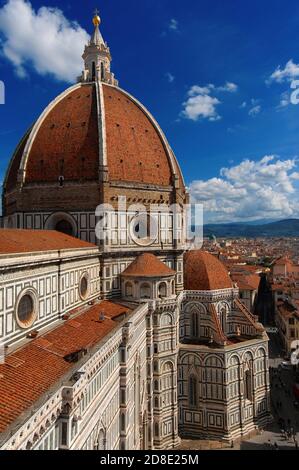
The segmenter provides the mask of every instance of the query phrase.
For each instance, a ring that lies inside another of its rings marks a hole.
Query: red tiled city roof
[[[0,432],[2,432],[39,399],[48,389],[56,384],[75,364],[66,361],[65,357],[75,352],[93,347],[117,326],[115,318],[126,312],[130,314],[131,310],[119,304],[105,301],[92,307],[80,315],[66,322],[52,331],[32,341],[27,345],[6,357],[4,364],[0,364]],[[99,321],[100,313],[104,313],[105,320]]]
[[[293,267],[293,263],[292,262],[288,256],[283,256],[274,262],[273,264],[279,266],[287,266],[289,268]]]
[[[92,248],[96,248],[96,246],[90,243],[56,231],[36,230],[10,229],[0,229],[0,254],[26,253],[44,251],[53,251],[67,249]]]
[[[184,257],[184,286],[186,290],[217,290],[221,289],[232,288],[232,282],[226,268],[217,258],[210,254],[200,250],[193,250],[186,253]]]
[[[127,268],[122,274],[126,276],[147,277],[159,277],[174,276],[176,272],[171,269],[154,255],[150,253],[144,253],[136,258]]]
[[[237,283],[237,286],[242,290],[258,290],[260,282],[260,276],[253,274],[234,273],[230,275],[233,282]]]

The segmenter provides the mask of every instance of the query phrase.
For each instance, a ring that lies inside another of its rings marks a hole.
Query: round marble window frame
[[[17,298],[15,306],[14,311],[16,322],[21,329],[29,329],[35,322],[38,317],[39,311],[39,302],[38,295],[37,291],[33,288],[32,287],[28,287],[28,288],[23,289],[19,294]],[[30,320],[26,321],[27,322],[22,321],[19,317],[19,307],[21,300],[26,296],[30,296],[31,299],[33,303],[33,309]]]
[[[90,294],[90,277],[88,272],[86,271],[84,271],[80,276],[78,285],[78,289],[80,298],[82,301],[86,301],[89,298]],[[86,281],[87,281],[87,289],[85,294],[83,295],[82,296],[81,287],[81,283],[85,277]]]
[[[156,241],[158,237],[158,223],[156,219],[151,215],[145,212],[141,212],[134,216],[133,216],[130,222],[130,236],[134,243],[139,246],[146,247],[153,245]],[[142,239],[135,235],[134,230],[134,226],[138,223],[138,219],[143,218],[141,217],[146,217],[151,220],[150,221],[150,230],[152,226],[153,223],[154,229],[154,236],[146,239]]]

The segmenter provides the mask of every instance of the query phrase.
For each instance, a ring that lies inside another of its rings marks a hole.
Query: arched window
[[[167,297],[167,285],[164,281],[163,283],[160,283],[159,288],[159,296],[160,298],[164,298]]]
[[[192,315],[192,336],[197,338],[199,335],[199,313],[197,312],[193,312]]]
[[[221,308],[219,317],[221,327],[224,334],[226,334],[226,314],[227,316],[226,308],[224,307],[222,308]]]
[[[105,77],[104,65],[102,61],[101,63],[101,80],[103,81]]]
[[[189,402],[190,406],[196,406],[197,404],[197,381],[195,376],[193,375],[192,374],[189,378]]]
[[[96,70],[95,63],[93,60],[92,65],[92,81],[95,81],[96,75]]]
[[[143,299],[149,299],[151,296],[151,288],[149,284],[141,284],[140,289],[140,297]]]
[[[125,286],[125,296],[128,297],[132,297],[133,295],[133,286],[131,282],[127,282]]]
[[[252,376],[250,368],[245,371],[244,380],[244,398],[247,400],[252,401]]]

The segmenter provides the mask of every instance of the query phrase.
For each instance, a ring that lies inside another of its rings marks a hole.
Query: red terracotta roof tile
[[[154,255],[149,253],[144,253],[136,258],[128,267],[122,274],[126,276],[147,277],[159,277],[174,276],[176,272],[171,269]]]
[[[119,304],[105,301],[94,306],[77,317],[76,320],[81,326],[75,329],[70,325],[71,319],[42,337],[32,341],[27,345],[7,357],[5,363],[0,365],[0,432],[4,431],[8,425],[13,423],[17,418],[31,406],[51,387],[55,385],[74,365],[64,358],[77,351],[93,347],[116,327],[117,323],[114,319],[123,313],[131,313],[130,309]],[[105,316],[105,320],[100,322],[99,317],[102,311]],[[11,363],[18,364],[15,368]]]
[[[253,274],[232,273],[231,276],[232,281],[236,283],[239,288],[239,289],[246,290],[258,290],[261,278],[257,275]]]
[[[96,248],[96,245],[95,245],[56,231],[36,230],[10,229],[0,229],[0,254],[6,254],[21,253],[45,251],[53,251],[65,249]]]
[[[184,257],[184,286],[186,290],[215,290],[232,288],[232,283],[227,270],[223,264],[214,256],[206,252],[199,250],[193,250],[186,253]]]
[[[132,100],[118,89],[103,84],[105,108],[107,140],[107,151],[109,174],[110,180],[123,181],[139,182],[151,184],[171,185],[172,181],[171,170],[166,151],[163,143],[157,131],[154,127],[149,118]]]
[[[43,121],[33,142],[26,169],[26,182],[51,182],[58,181],[59,176],[64,176],[65,180],[98,180],[99,152],[99,144],[96,96],[96,90],[94,85],[84,85],[70,92],[60,101],[54,107]]]
[[[64,177],[65,181],[92,180],[98,181],[99,157],[98,109],[96,95],[96,88],[94,84],[85,84],[69,92],[57,103],[53,107],[44,119],[35,136],[28,157],[25,176],[25,183],[57,182],[60,175]],[[117,181],[137,182],[165,186],[172,185],[172,169],[163,140],[148,115],[132,99],[119,89],[103,84],[108,166],[110,180]],[[7,179],[7,189],[13,188],[17,181],[17,175],[22,155],[28,135],[16,152]],[[183,187],[183,181],[180,169],[174,159],[174,166],[178,174],[181,187]]]

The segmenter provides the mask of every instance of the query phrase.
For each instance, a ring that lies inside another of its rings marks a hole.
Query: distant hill
[[[250,237],[254,238],[259,237],[299,237],[299,219],[288,219],[274,222],[255,225],[250,225],[247,223],[238,223],[216,224],[208,224],[204,226],[204,237],[214,235],[217,237]]]

